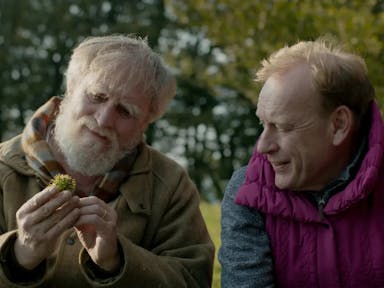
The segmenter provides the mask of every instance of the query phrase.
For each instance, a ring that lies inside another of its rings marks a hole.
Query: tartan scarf
[[[54,157],[50,148],[46,140],[50,125],[54,124],[55,118],[59,110],[61,99],[57,97],[53,97],[37,110],[26,125],[21,137],[22,147],[25,154],[27,163],[37,174],[41,178],[45,184],[48,184],[53,177],[58,174],[65,174],[64,168],[60,164]],[[93,195],[107,202],[111,201],[116,198],[119,193],[118,189],[121,183],[126,179],[138,153],[137,149],[128,154],[122,159],[96,183],[95,189],[89,195],[81,191],[75,191],[79,197],[84,197]]]

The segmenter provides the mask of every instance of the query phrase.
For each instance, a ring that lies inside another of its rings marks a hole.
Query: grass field
[[[203,201],[200,206],[201,207],[201,211],[205,220],[210,234],[215,245],[216,250],[215,255],[215,261],[212,288],[220,288],[220,274],[221,268],[217,258],[217,253],[220,246],[220,214],[221,216],[220,209],[220,204],[209,204]]]

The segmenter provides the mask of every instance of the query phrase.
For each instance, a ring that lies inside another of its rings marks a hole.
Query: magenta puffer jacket
[[[265,214],[265,227],[270,240],[273,257],[275,273],[275,280],[278,287],[384,287],[384,132],[383,121],[377,106],[373,102],[371,125],[368,140],[368,150],[354,179],[351,180],[344,190],[331,197],[324,208],[322,218],[316,207],[302,194],[277,189],[274,184],[274,172],[265,157],[255,152],[248,166],[245,184],[240,188],[235,203],[254,208]]]

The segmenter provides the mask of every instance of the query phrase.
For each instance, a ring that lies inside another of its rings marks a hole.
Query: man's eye
[[[124,107],[120,105],[117,106],[117,111],[120,112],[118,113],[124,117],[128,117],[129,118],[133,116],[131,112],[127,109]]]
[[[288,132],[292,130],[294,130],[292,129],[294,128],[289,125],[275,125],[277,130],[283,132]]]
[[[105,94],[101,93],[94,93],[96,94],[91,94],[91,99],[95,102],[105,102],[107,100],[107,96]]]

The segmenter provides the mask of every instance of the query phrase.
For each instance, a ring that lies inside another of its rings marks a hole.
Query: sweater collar
[[[308,191],[308,195],[310,200],[312,200],[317,207],[325,205],[332,196],[337,193],[341,191],[352,181],[356,174],[365,155],[367,147],[367,135],[362,140],[356,153],[353,159],[345,169],[344,169],[339,177],[333,181],[329,183],[320,191]]]

